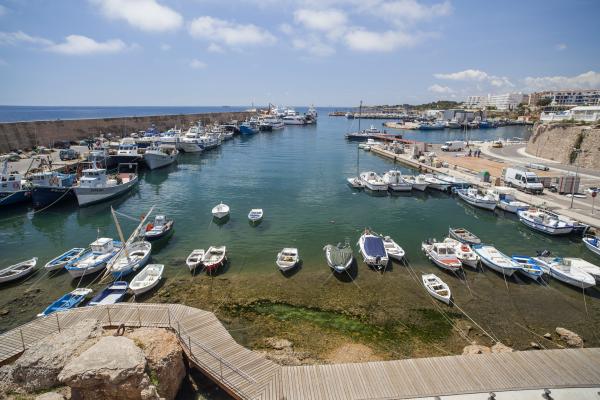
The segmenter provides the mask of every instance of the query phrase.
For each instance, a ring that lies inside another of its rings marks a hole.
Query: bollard
[[[58,313],[55,313],[56,320],[58,329],[59,334],[61,331],[61,330],[59,322]]]

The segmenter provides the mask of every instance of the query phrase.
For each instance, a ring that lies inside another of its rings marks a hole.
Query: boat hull
[[[405,183],[393,184],[388,183],[388,187],[390,191],[395,192],[408,192],[412,190],[412,185],[410,184]]]
[[[101,188],[89,188],[75,187],[74,189],[77,200],[80,207],[88,206],[109,200],[124,194],[133,188],[138,182],[138,178],[136,175],[133,179],[126,183],[114,186]]]
[[[164,154],[160,155],[151,153],[150,154],[146,153],[144,156],[144,160],[146,164],[150,170],[165,167],[174,163],[176,159],[176,155],[172,155]]]
[[[144,158],[140,155],[133,156],[129,155],[113,155],[112,154],[111,159],[115,164],[128,164],[138,163]]]
[[[62,202],[71,201],[75,198],[74,193],[70,187],[63,188],[57,187],[34,187],[32,191],[32,195],[33,207],[37,209]]]
[[[598,246],[595,246],[592,240],[588,238],[584,238],[583,242],[588,249],[597,255],[600,256],[600,244],[598,241]]]
[[[474,199],[471,197],[465,194],[460,191],[457,191],[458,196],[465,202],[476,207],[492,211],[496,208],[496,203],[495,201],[487,200],[482,200]]]
[[[500,200],[497,204],[497,207],[507,212],[510,212],[516,214],[520,211],[525,210],[529,207],[528,206],[518,205],[511,204],[511,203]]]
[[[519,216],[519,220],[526,226],[532,229],[546,234],[555,236],[558,235],[565,235],[570,234],[573,230],[573,226],[561,227],[553,227],[546,225],[541,224],[526,218]]]
[[[13,205],[25,203],[31,201],[31,191],[27,190],[20,190],[22,191],[10,192],[0,192],[0,207]]]
[[[257,133],[258,132],[254,129],[250,127],[245,125],[241,125],[240,128],[240,133],[243,135],[253,135]]]
[[[204,148],[201,144],[198,143],[188,142],[183,141],[179,143],[178,144],[177,148],[182,151],[188,153],[197,153],[201,152],[205,149]]]

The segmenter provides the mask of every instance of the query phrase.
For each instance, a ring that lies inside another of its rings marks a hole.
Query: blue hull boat
[[[255,129],[251,126],[247,124],[242,124],[240,127],[240,133],[244,135],[252,135],[257,133],[257,130]]]
[[[78,288],[69,293],[66,294],[54,302],[45,309],[42,313],[38,314],[39,317],[46,316],[55,312],[64,311],[77,307],[80,304],[85,300],[86,296],[90,294],[92,290],[88,288]]]
[[[31,199],[31,190],[20,190],[22,191],[10,192],[0,192],[0,207],[14,205],[29,202]]]
[[[85,252],[85,248],[73,248],[46,263],[44,267],[46,271],[53,271],[58,270],[64,268],[68,264],[74,262]]]
[[[62,187],[35,187],[32,191],[32,196],[33,204],[34,208],[38,209],[42,208],[62,202],[67,201],[73,201],[75,198],[74,192],[72,191],[70,187],[60,188]]]
[[[534,280],[541,278],[544,273],[543,269],[532,257],[517,255],[512,255],[512,260],[517,262],[522,268],[516,272],[518,272]]]
[[[124,281],[115,281],[103,289],[100,293],[93,297],[89,303],[90,306],[99,305],[103,305],[114,304],[120,302],[123,298],[127,292],[128,287],[128,283]]]

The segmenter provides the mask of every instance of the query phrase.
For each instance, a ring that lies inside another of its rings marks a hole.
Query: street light
[[[582,152],[582,150],[581,149],[573,148],[573,152],[577,155],[576,158],[576,172],[574,181],[572,183],[571,201],[570,205],[570,209],[574,208],[573,207],[575,183],[576,183],[578,177],[579,163],[579,156]]]

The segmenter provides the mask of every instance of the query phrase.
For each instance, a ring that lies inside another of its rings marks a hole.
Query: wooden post
[[[23,350],[24,352],[26,348],[25,346],[24,339],[22,331],[22,329],[19,329],[21,339],[22,343]]]
[[[110,314],[109,307],[108,305],[107,307],[106,310],[107,308],[108,320],[108,325],[111,326],[112,326]]]
[[[61,331],[59,322],[58,313],[55,313],[56,319],[58,330],[59,334]]]

